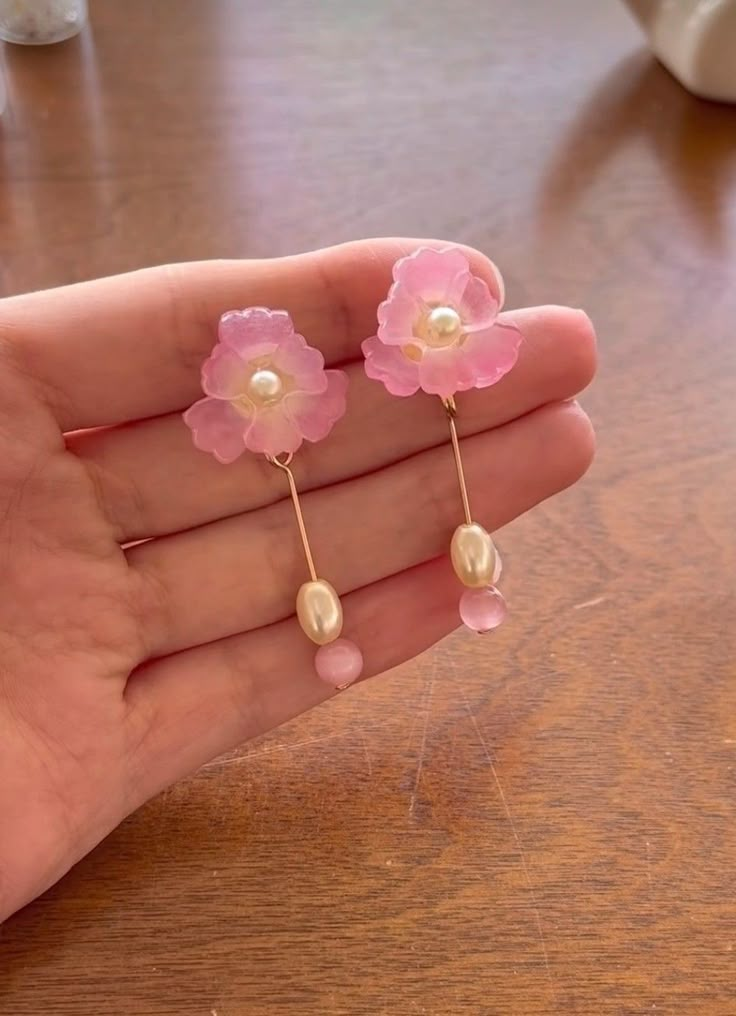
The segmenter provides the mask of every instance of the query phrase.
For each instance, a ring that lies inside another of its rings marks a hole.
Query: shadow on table
[[[649,147],[667,183],[671,186],[684,213],[695,222],[706,246],[717,253],[727,241],[724,223],[730,191],[736,181],[736,107],[700,100],[690,94],[646,51],[630,55],[609,72],[592,94],[562,138],[558,150],[543,179],[540,201],[542,221],[550,227],[567,221],[581,195],[592,186],[605,167],[625,146],[643,142]]]
[[[339,735],[316,739],[320,750],[292,753],[287,749],[215,761],[139,809],[47,892],[7,920],[0,930],[0,1000],[10,990],[23,993],[29,968],[57,972],[78,970],[75,992],[96,976],[123,977],[127,966],[149,977],[195,947],[206,959],[213,940],[248,939],[248,934],[277,934],[285,911],[312,908],[317,924],[336,900],[361,899],[369,886],[394,874],[386,864],[385,824],[402,824],[396,813],[405,814],[405,798],[398,785],[383,785],[364,770],[361,741]],[[432,815],[430,802],[421,799],[409,824],[416,830],[411,846],[411,864],[430,865],[441,855],[450,835],[443,821]],[[255,766],[272,755],[276,761],[268,770]],[[391,764],[374,757],[373,765],[383,771]],[[323,750],[329,741],[335,741],[334,751]],[[119,953],[111,944],[116,939],[122,944]],[[397,875],[405,866],[397,861]]]
[[[8,920],[0,932],[0,998],[11,989],[24,1000],[28,969],[43,968],[48,982],[69,977],[75,992],[84,994],[87,985],[139,977],[144,987],[174,974],[196,958],[201,976],[222,965],[260,976],[248,948],[253,945],[268,957],[284,941],[311,941],[312,928],[356,934],[379,913],[386,922],[446,907],[448,899],[476,884],[487,903],[510,893],[522,924],[534,940],[535,927],[527,905],[528,885],[519,879],[519,857],[485,744],[472,718],[495,691],[493,732],[505,743],[504,780],[513,784],[527,767],[525,707],[483,676],[476,690],[459,692],[451,679],[442,686],[448,699],[428,730],[429,712],[410,727],[410,745],[397,751],[382,749],[372,729],[360,724],[358,703],[353,723],[315,724],[310,738],[250,747],[244,753],[218,759],[138,810],[48,892]],[[424,708],[429,709],[430,691],[422,690]],[[526,709],[533,711],[538,700],[535,692]]]

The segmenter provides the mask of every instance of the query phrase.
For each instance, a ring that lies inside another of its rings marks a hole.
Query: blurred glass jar
[[[28,45],[41,45],[63,41],[79,33],[87,21],[87,0],[0,0],[0,38],[12,43]]]

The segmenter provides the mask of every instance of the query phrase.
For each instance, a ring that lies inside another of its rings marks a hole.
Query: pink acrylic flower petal
[[[412,341],[414,333],[414,326],[426,308],[423,302],[414,297],[402,284],[397,283],[392,286],[387,298],[378,308],[377,316],[379,325],[378,333],[382,342],[389,345],[404,345]]]
[[[324,357],[320,351],[308,345],[302,336],[295,333],[287,339],[281,342],[270,358],[274,367],[289,378],[294,389],[303,392],[317,393],[324,392],[327,387],[324,366]]]
[[[385,345],[377,335],[363,341],[362,348],[365,359],[365,371],[368,377],[382,382],[391,394],[399,396],[410,396],[420,388],[419,367],[417,362],[409,359],[399,347],[392,345]]]
[[[343,371],[329,370],[324,373],[327,384],[326,391],[320,394],[296,393],[288,396],[285,403],[286,411],[305,439],[311,442],[320,441],[328,435],[337,421],[344,415],[346,408],[346,397],[348,382],[347,376]]]
[[[492,295],[488,286],[484,280],[476,276],[470,276],[466,284],[457,306],[466,332],[490,327],[494,322],[498,314],[499,302],[497,298]]]
[[[472,378],[464,368],[462,351],[456,347],[427,351],[419,365],[419,376],[422,389],[429,394],[435,394],[447,399],[457,391],[472,387]]]
[[[212,453],[222,464],[229,464],[239,457],[245,449],[244,434],[250,423],[249,419],[238,412],[229,402],[214,398],[205,398],[192,405],[184,414],[184,420],[192,432],[195,446],[201,450]]]
[[[254,354],[254,347],[266,345],[274,347],[288,338],[295,331],[290,317],[286,311],[257,307],[245,309],[229,311],[222,315],[219,323],[218,334],[219,341],[245,356],[252,358]]]
[[[274,406],[263,408],[252,417],[252,421],[245,435],[245,445],[250,451],[271,456],[294,452],[299,448],[302,442],[302,435],[297,425],[286,412],[286,402],[282,401]]]
[[[428,248],[420,248],[411,255],[401,259],[395,264],[393,274],[395,279],[411,296],[426,303],[456,305],[460,298],[470,275],[470,267],[466,257],[458,248],[446,248],[439,250]]]
[[[223,344],[217,344],[211,355],[202,366],[202,386],[205,394],[222,399],[232,399],[241,395],[245,392],[251,372],[246,361],[237,353]]]
[[[517,361],[522,338],[521,333],[517,327],[509,323],[496,322],[492,327],[468,336],[464,345],[466,363],[475,376],[475,387],[482,388],[494,384],[513,368]]]
[[[521,335],[514,326],[497,324],[499,301],[482,278],[472,275],[466,256],[457,248],[433,249],[421,248],[413,254],[398,261],[394,267],[394,283],[378,311],[379,334],[363,343],[366,375],[382,382],[391,393],[402,396],[412,394],[420,387],[426,392],[447,398],[456,392],[489,385],[500,379],[516,362]],[[444,314],[435,321],[431,311],[446,306],[458,315]]]
[[[196,447],[212,453],[223,463],[233,461],[245,449],[271,457],[296,451],[304,439],[316,441],[326,436],[345,411],[347,377],[342,371],[325,371],[323,354],[308,345],[303,337],[295,332],[289,315],[284,311],[274,311],[264,308],[250,308],[244,311],[232,311],[222,316],[219,333],[220,339],[202,368],[202,384],[208,396],[186,411],[184,418],[193,433]]]

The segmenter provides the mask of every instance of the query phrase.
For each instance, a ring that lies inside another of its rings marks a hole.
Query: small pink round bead
[[[363,658],[360,649],[350,640],[343,638],[339,638],[334,641],[319,648],[315,656],[315,666],[318,676],[326,683],[334,687],[339,688],[353,683],[361,674],[363,667]]]
[[[460,616],[465,625],[472,630],[479,633],[484,633],[492,630],[499,626],[506,618],[507,608],[504,597],[494,586],[484,588],[467,589],[461,596],[459,607]]]

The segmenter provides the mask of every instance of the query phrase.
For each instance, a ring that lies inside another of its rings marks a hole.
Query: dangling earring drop
[[[499,303],[482,279],[472,274],[467,260],[458,248],[437,250],[422,248],[394,263],[393,283],[385,301],[378,308],[378,334],[362,343],[367,376],[382,382],[391,394],[404,397],[421,390],[440,397],[448,420],[465,522],[458,526],[451,540],[451,560],[456,574],[466,588],[458,604],[462,621],[472,630],[483,633],[496,627],[506,618],[505,600],[495,585],[501,574],[501,559],[488,532],[472,518],[456,424],[457,408],[455,397],[458,392],[494,385],[515,365],[522,336],[515,326],[497,321]]]
[[[501,575],[502,561],[493,541],[487,531],[472,518],[455,420],[457,410],[453,396],[442,400],[448,417],[452,444],[465,519],[465,523],[458,526],[453,535],[450,549],[452,565],[457,576],[466,588],[459,601],[459,613],[465,625],[473,631],[485,633],[499,626],[507,616],[505,599],[495,585]]]
[[[185,422],[192,432],[195,447],[213,454],[223,465],[233,462],[246,450],[262,455],[286,477],[310,578],[299,589],[295,603],[298,621],[305,634],[318,646],[314,666],[322,681],[342,690],[360,676],[363,663],[361,651],[352,641],[342,638],[343,616],[341,601],[331,584],[317,575],[291,462],[304,439],[314,443],[326,437],[345,411],[347,375],[341,370],[325,370],[322,354],[297,333],[287,311],[250,308],[240,311],[230,311],[220,318],[217,343],[202,367],[202,386],[206,396],[183,413]]]

